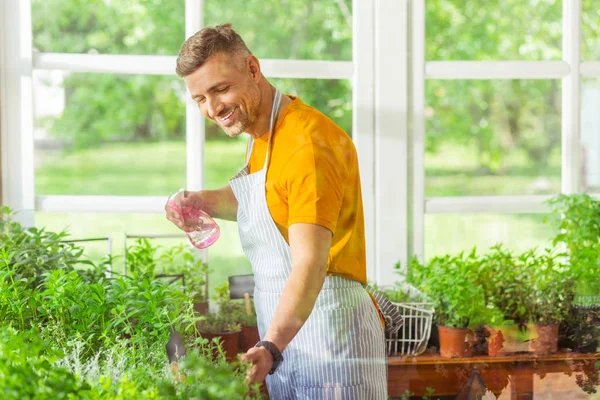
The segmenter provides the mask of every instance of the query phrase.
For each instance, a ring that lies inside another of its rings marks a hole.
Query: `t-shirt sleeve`
[[[282,181],[288,196],[289,213],[288,218],[288,227],[296,223],[310,223],[320,225],[335,233],[336,226],[342,205],[344,179],[346,174],[345,167],[336,156],[333,150],[328,146],[311,143],[306,143],[293,153],[282,173]]]

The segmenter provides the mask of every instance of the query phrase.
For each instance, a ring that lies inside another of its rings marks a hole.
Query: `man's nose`
[[[210,118],[214,119],[218,117],[218,116],[222,111],[224,107],[223,103],[217,98],[212,98],[214,99],[207,100],[208,106],[207,110]]]

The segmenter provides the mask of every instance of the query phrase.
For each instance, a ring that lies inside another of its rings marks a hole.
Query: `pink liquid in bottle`
[[[220,236],[220,229],[216,222],[206,213],[200,209],[191,206],[181,207],[175,200],[175,194],[169,200],[171,206],[182,216],[185,221],[196,220],[195,230],[186,233],[189,240],[192,245],[197,248],[202,249],[206,248],[213,244]]]

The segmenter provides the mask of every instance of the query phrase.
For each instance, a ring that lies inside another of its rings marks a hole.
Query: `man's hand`
[[[198,222],[184,218],[181,212],[181,208],[190,207],[198,209],[205,209],[206,207],[203,200],[202,191],[197,192],[187,191],[180,191],[168,199],[165,205],[166,218],[184,231],[189,232],[194,230]]]
[[[271,369],[273,365],[273,358],[270,352],[265,347],[254,347],[249,349],[247,353],[242,356],[242,361],[251,362],[252,366],[248,373],[247,378],[249,384],[258,383],[263,382]]]

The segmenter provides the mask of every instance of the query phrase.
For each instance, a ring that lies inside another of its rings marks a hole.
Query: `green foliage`
[[[477,280],[477,272],[481,261],[474,248],[473,251],[467,254],[463,252],[455,256],[448,255],[441,257],[434,257],[428,262],[422,265],[414,258],[410,264],[409,283],[413,284],[426,295],[430,298],[433,303],[435,311],[435,318],[438,325],[449,327],[462,328],[487,323],[491,311],[496,311],[491,303],[487,303],[484,288],[480,285],[474,284]]]
[[[261,397],[259,388],[257,384],[249,386],[245,383],[244,379],[248,366],[243,364],[237,371],[235,367],[223,361],[216,364],[211,363],[207,357],[202,357],[194,352],[190,352],[180,363],[180,368],[185,374],[185,380],[184,384],[164,383],[161,389],[161,399],[203,399],[210,400],[233,399],[231,400],[240,399],[260,398]]]
[[[55,363],[61,356],[60,352],[49,350],[46,344],[37,337],[38,332],[32,331],[20,332],[9,326],[3,325],[0,329],[0,391],[7,400],[28,398],[43,399],[58,399],[65,398],[92,399],[90,385],[80,380],[76,375],[65,368],[56,367]]]
[[[55,339],[59,342],[73,336],[83,335],[87,352],[94,352],[105,342],[113,342],[123,335],[151,337],[155,340],[163,340],[168,334],[168,326],[181,324],[186,316],[184,312],[189,304],[185,295],[175,288],[155,279],[153,264],[148,264],[150,249],[141,241],[127,253],[135,267],[130,275],[106,277],[103,273],[92,274],[88,271],[76,270],[70,266],[78,262],[83,250],[70,243],[66,252],[53,257],[63,245],[59,240],[63,237],[52,233],[46,233],[41,241],[36,234],[44,230],[25,230],[6,216],[3,220],[4,225],[3,242],[0,248],[0,315],[4,323],[11,323],[20,330],[26,330],[34,327],[39,323],[59,326],[66,336]],[[96,281],[87,281],[92,276]],[[22,238],[34,238],[29,241]]]
[[[558,324],[568,315],[573,301],[576,279],[573,275],[569,265],[561,262],[564,257],[562,253],[549,249],[540,253],[532,250],[516,255],[499,245],[482,255],[478,255],[475,248],[468,254],[462,252],[456,256],[450,255],[432,258],[428,263],[421,265],[415,258],[409,267],[408,281],[424,292],[434,302],[437,324],[452,327],[464,327],[482,324],[496,325],[508,320],[519,323]]]
[[[528,253],[526,268],[531,272],[531,285],[529,293],[529,319],[537,324],[546,325],[557,324],[563,321],[570,309],[575,292],[575,279],[571,274],[570,265],[561,263],[560,259],[564,258],[564,254],[548,249],[541,254],[536,257]]]
[[[188,244],[182,244],[177,246],[173,246],[163,252],[159,258],[159,262],[164,272],[170,274],[183,274],[185,281],[185,286],[184,290],[188,290],[190,295],[194,300],[194,302],[208,301],[208,278],[210,271],[209,266],[198,256],[198,252]]]
[[[528,300],[530,296],[530,272],[525,261],[531,257],[535,257],[535,252],[530,252],[517,256],[500,244],[492,247],[488,253],[484,254],[478,270],[478,284],[481,284],[485,291],[487,301],[494,305],[497,309],[501,311],[504,318],[521,323],[527,321],[529,316],[528,309]],[[500,321],[489,321],[491,323]]]
[[[81,259],[83,249],[71,243],[65,243],[68,234],[64,231],[59,233],[47,232],[43,228],[39,229],[34,227],[25,228],[11,219],[12,211],[4,205],[0,210],[0,249],[6,249],[11,258],[6,260],[14,274],[13,280],[27,280],[29,288],[34,288],[41,283],[43,272],[59,269],[70,271],[78,264],[90,264],[89,262]]]
[[[600,296],[600,241],[600,201],[587,194],[566,195],[562,194],[547,201],[552,209],[552,213],[548,221],[555,230],[556,234],[553,240],[553,246],[565,246],[572,275],[578,282],[578,297],[576,301],[584,305],[597,304]],[[586,301],[588,297],[592,301]]]
[[[131,274],[126,276],[98,274],[92,282],[90,272],[69,268],[44,269],[44,265],[38,265],[40,284],[35,286],[32,279],[18,278],[22,265],[14,263],[14,257],[21,245],[13,236],[21,236],[23,229],[8,218],[9,210],[3,210],[3,245],[0,249],[0,317],[4,323],[0,330],[0,390],[6,399],[34,398],[124,399],[193,398],[225,398],[238,399],[259,397],[256,387],[248,387],[245,383],[246,365],[228,365],[220,358],[217,363],[212,363],[212,354],[200,349],[200,356],[191,347],[180,368],[189,379],[179,383],[169,370],[164,346],[173,327],[188,337],[197,335],[195,317],[189,297],[176,287],[157,280],[154,274],[156,248],[142,240],[127,249],[132,267]],[[49,247],[39,241],[39,248],[31,247],[31,251],[41,255]]]
[[[226,282],[216,287],[216,294],[213,296],[219,312],[207,314],[204,319],[198,322],[198,330],[202,333],[208,333],[215,334],[222,333],[239,332],[241,329],[240,317],[243,307],[242,303],[231,301],[229,293],[229,283]]]

